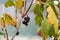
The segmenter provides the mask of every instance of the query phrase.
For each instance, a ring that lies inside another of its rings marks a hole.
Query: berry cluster
[[[29,21],[30,21],[30,17],[28,16],[24,18],[23,24],[27,26]]]

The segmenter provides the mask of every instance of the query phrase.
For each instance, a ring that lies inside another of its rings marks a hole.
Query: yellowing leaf
[[[47,9],[48,15],[48,20],[49,24],[53,25],[52,24],[54,25],[54,29],[55,33],[58,33],[58,20],[56,16],[54,11],[53,10],[51,6],[50,5]]]
[[[2,23],[1,21],[2,25],[3,30],[5,27],[6,27],[4,18],[1,19]]]
[[[17,25],[17,23],[13,17],[9,14],[3,14],[2,16],[4,17],[0,17],[0,23],[2,26],[2,28],[5,28],[6,26],[6,24],[11,25],[13,25],[15,28]]]
[[[0,24],[1,22],[1,16],[0,18]]]
[[[49,5],[46,6],[50,5],[54,12],[57,18],[58,18],[58,14],[56,10],[54,5],[53,0],[49,0],[45,3]]]
[[[3,14],[4,18],[6,24],[10,24],[16,27],[17,24],[13,17],[9,14]]]
[[[21,11],[23,6],[24,0],[17,0],[15,3],[15,4],[19,10],[20,11]]]

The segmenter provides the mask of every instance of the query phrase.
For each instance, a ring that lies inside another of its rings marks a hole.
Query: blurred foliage
[[[60,1],[57,6],[58,6],[59,10],[60,8]]]
[[[0,35],[4,35],[4,33],[0,32]]]
[[[17,0],[16,3],[17,8],[21,11],[22,10],[23,2],[22,0]]]
[[[57,14],[56,10],[54,6],[54,2],[50,1],[47,1],[46,4],[48,7],[50,5],[53,10],[54,11],[57,18],[58,18],[58,12]]]
[[[49,28],[50,28],[48,23],[48,19],[46,19],[42,22],[41,29],[42,27],[42,32],[44,35],[48,35]]]
[[[55,7],[54,2],[54,0],[36,0],[38,1],[35,5],[33,9],[35,16],[35,21],[37,25],[41,26],[42,36],[43,34],[43,39],[45,40],[45,39],[49,34],[50,37],[55,36],[53,37],[57,39],[58,35],[58,21],[57,23],[58,14]],[[22,11],[22,7],[24,6],[24,0],[16,0],[18,1],[6,0],[8,1],[4,3],[6,4],[4,4],[6,8],[7,7],[14,6],[18,8],[19,11]],[[7,24],[11,24],[15,26],[16,26],[16,21],[12,18],[13,17],[7,14],[3,14],[4,18],[4,20]],[[43,18],[43,15],[44,7],[45,5],[48,13],[48,14],[46,19]],[[60,3],[57,5],[60,10]],[[1,21],[1,17],[0,19]]]
[[[35,15],[35,20],[36,24],[40,26],[42,22],[43,16],[43,14],[42,14],[44,10],[44,7],[39,5],[40,4],[36,4],[33,9],[36,16]]]
[[[50,33],[48,33],[51,38],[52,38],[53,35],[54,37],[55,32],[54,31],[54,27],[53,26],[55,25],[50,25],[49,32]]]
[[[24,0],[17,0],[11,1],[13,0],[7,0],[4,5],[6,8],[13,6],[17,7],[19,10],[20,11],[22,11],[22,8],[24,4]]]
[[[1,24],[3,22],[4,23],[5,22],[5,26],[6,24],[13,25],[15,28],[17,24],[16,23],[15,19],[9,14],[3,14],[2,16],[4,17],[0,17]],[[3,18],[3,19],[2,20],[2,18]],[[2,26],[3,26],[3,25],[2,24]],[[3,21],[3,20],[4,20],[4,21]]]
[[[35,17],[35,21],[37,25],[41,26],[42,21],[42,17],[37,15]]]
[[[57,22],[58,14],[56,10],[55,5],[54,5],[54,0],[47,0],[45,3],[41,3],[41,6],[40,3],[38,3],[34,6],[33,10],[35,15],[35,21],[37,25],[41,26],[42,29],[41,30],[42,30],[42,35],[43,35],[44,40],[46,40],[45,37],[47,37],[49,35],[51,38],[52,36],[57,39],[58,36],[58,21]],[[46,6],[46,9],[47,9],[47,13],[46,13],[47,15],[46,15],[46,19],[43,19],[43,11],[44,11],[44,6]],[[39,2],[41,2],[41,0],[38,0]],[[47,13],[48,13],[48,14]]]
[[[4,7],[9,7],[14,6],[14,2],[11,0],[7,0],[4,5],[6,6]]]
[[[39,5],[40,4],[36,4],[33,9],[35,14],[41,16],[44,10],[44,7]]]
[[[54,25],[54,30],[56,34],[58,31],[58,20],[56,16],[54,11],[50,5],[47,9],[48,15],[48,20],[49,24],[53,25],[52,24]],[[51,12],[52,12],[52,13],[51,14]]]
[[[16,20],[9,14],[3,14],[5,22],[8,24],[10,24],[16,27],[17,23],[16,25]]]

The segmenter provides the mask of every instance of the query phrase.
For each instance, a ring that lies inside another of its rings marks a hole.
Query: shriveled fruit
[[[17,32],[16,35],[19,35],[19,32]]]
[[[27,26],[29,24],[25,21],[22,22],[22,23]]]
[[[30,21],[30,17],[28,16],[23,19],[27,21],[25,22],[29,22]]]
[[[41,28],[38,28],[37,33],[40,37],[41,35],[42,37]]]

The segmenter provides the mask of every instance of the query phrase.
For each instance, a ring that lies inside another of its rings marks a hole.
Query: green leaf
[[[51,38],[55,33],[54,30],[54,28],[53,26],[55,25],[50,25],[49,33],[48,33]]]
[[[12,0],[7,0],[9,1],[5,2],[4,6],[5,4],[5,8],[6,7],[14,6],[14,4]]]
[[[42,17],[37,15],[35,17],[35,21],[37,25],[41,26],[42,21]]]
[[[54,29],[54,25],[50,25],[49,32],[48,34],[51,38],[53,36],[56,40],[58,36],[59,35],[55,33]]]
[[[46,19],[42,22],[41,29],[42,27],[42,32],[44,35],[48,35],[49,31],[49,27],[50,28],[48,23],[48,19]]]
[[[59,9],[60,12],[60,1],[59,4],[57,6]]]
[[[37,25],[41,26],[42,21],[43,17],[42,18],[43,14],[42,14],[44,10],[44,7],[43,7],[38,4],[36,4],[33,9],[34,12],[36,16],[35,17],[35,21]]]
[[[40,16],[40,14],[41,16],[44,10],[44,7],[43,7],[38,4],[36,4],[33,9],[33,10],[35,14]]]
[[[0,32],[0,35],[4,35],[4,33]]]

